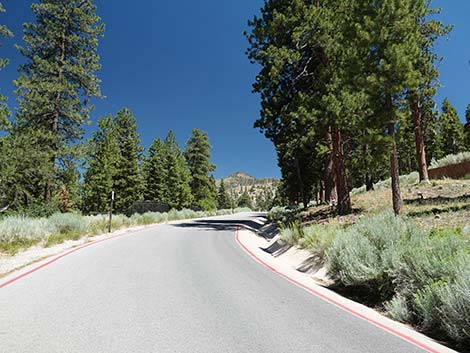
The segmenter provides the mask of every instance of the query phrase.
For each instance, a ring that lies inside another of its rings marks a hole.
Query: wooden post
[[[109,215],[109,221],[108,232],[111,233],[112,229],[112,214],[113,210],[114,196],[115,196],[114,191],[112,191],[111,196],[110,208]]]

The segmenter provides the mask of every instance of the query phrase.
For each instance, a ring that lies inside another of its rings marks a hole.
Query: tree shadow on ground
[[[175,224],[172,226],[183,228],[193,228],[209,230],[224,231],[234,231],[238,229],[236,228],[242,227],[255,232],[257,234],[264,225],[254,221],[254,219],[265,216],[262,214],[251,214],[250,216],[246,216],[242,218],[238,219],[204,219],[187,222],[183,223]]]

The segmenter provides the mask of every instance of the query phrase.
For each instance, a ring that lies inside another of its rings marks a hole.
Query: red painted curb
[[[55,262],[64,257],[69,255],[82,249],[102,242],[121,237],[127,235],[131,235],[130,234],[123,234],[112,236],[108,238],[102,239],[81,245],[67,252],[48,261],[32,269],[13,278],[5,282],[0,284],[0,289],[5,287],[17,281],[22,278],[27,276]]]
[[[244,245],[239,239],[239,232],[240,226],[238,226],[236,231],[235,238],[238,245],[255,260],[266,267],[273,272],[279,275],[285,279],[329,303],[330,303],[343,310],[376,326],[388,332],[413,344],[418,347],[423,349],[430,353],[439,353],[441,352],[412,337],[398,331],[394,328],[370,318],[347,306],[323,294],[318,291],[303,284],[285,274],[280,272],[262,260]]]

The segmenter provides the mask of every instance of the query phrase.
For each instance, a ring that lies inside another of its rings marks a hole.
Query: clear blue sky
[[[207,0],[195,1],[183,0],[131,1],[97,0],[98,12],[106,25],[106,33],[100,44],[102,92],[108,98],[95,102],[96,108],[92,115],[92,125],[87,131],[95,130],[97,117],[116,113],[121,107],[128,106],[137,117],[144,147],[148,147],[155,137],[164,137],[169,129],[173,129],[182,146],[195,126],[208,132],[213,149],[213,161],[217,166],[216,177],[224,177],[240,169],[258,177],[279,176],[275,153],[271,143],[252,126],[259,113],[259,98],[251,93],[251,84],[257,72],[256,66],[250,64],[244,53],[247,45],[242,33],[247,27],[246,21],[259,11],[263,0]],[[470,23],[467,19],[470,8],[470,0],[434,0],[435,5],[443,8],[442,21],[456,25],[448,41],[440,41],[438,51],[446,59],[440,66],[442,87],[437,98],[438,105],[446,95],[458,109],[462,119],[466,105],[470,102],[470,47],[468,38],[470,34]],[[0,53],[2,57],[10,57],[11,65],[0,73],[0,87],[3,93],[10,97],[10,106],[14,105],[13,85],[11,81],[17,77],[16,67],[22,60],[14,48],[14,44],[22,41],[21,23],[32,19],[30,8],[31,0],[1,0],[8,11],[0,17],[0,23],[6,23],[15,33],[15,38],[5,41]]]

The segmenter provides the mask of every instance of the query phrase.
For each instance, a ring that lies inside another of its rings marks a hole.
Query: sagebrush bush
[[[398,321],[412,323],[428,332],[444,334],[460,342],[470,342],[470,242],[467,229],[438,229],[426,233],[414,224],[388,212],[360,218],[356,223],[345,228],[335,225],[315,225],[301,229],[295,226],[281,229],[282,238],[289,244],[299,244],[317,257],[326,259],[326,264],[330,277],[340,284],[367,296],[368,301],[381,300],[388,316]]]
[[[441,159],[432,161],[430,167],[432,168],[436,168],[443,167],[451,165],[470,161],[470,152],[463,152],[456,154],[452,155],[448,155]]]
[[[414,293],[428,285],[441,280],[446,280],[453,276],[454,270],[452,263],[457,252],[466,246],[465,242],[462,238],[451,232],[446,232],[447,236],[440,236],[432,237],[424,235],[416,235],[410,238],[399,247],[399,255],[395,261],[393,272],[394,281],[399,291],[407,295]]]
[[[380,254],[367,238],[352,227],[338,234],[331,246],[326,252],[326,256],[328,263],[328,269],[331,276],[346,286],[355,286],[374,287],[378,286],[385,276],[385,271],[380,258]]]
[[[409,308],[406,298],[400,295],[396,295],[389,301],[384,304],[384,307],[387,315],[391,318],[397,321],[405,323],[409,322],[412,318],[412,314]]]
[[[411,174],[405,175],[400,176],[400,185],[403,186],[408,186],[416,184],[420,183],[419,182],[419,173],[417,172],[412,172]],[[380,181],[374,184],[375,189],[378,190],[391,187],[391,178],[382,181]],[[353,196],[367,192],[366,191],[366,187],[365,185],[358,188],[354,188],[351,192],[351,196]]]
[[[412,231],[407,223],[390,212],[361,218],[358,222],[338,234],[329,249],[325,252],[328,262],[330,274],[346,286],[358,286],[365,287],[370,290],[375,289],[379,295],[385,298],[390,295],[393,290],[393,279],[390,275],[397,260],[402,243],[411,236]]]
[[[320,262],[325,262],[325,253],[331,246],[333,242],[336,238],[340,230],[339,226],[331,224],[327,226],[321,225],[312,225],[307,227],[303,229],[303,237],[300,242],[300,244],[303,248],[307,249],[314,255],[315,255]]]
[[[457,341],[470,343],[470,253],[466,252],[460,254],[454,263],[455,271],[455,278],[440,288],[438,295],[440,303],[439,313],[440,313],[441,326],[448,335]]]
[[[440,317],[439,308],[441,304],[439,297],[439,292],[442,287],[445,286],[446,282],[442,280],[428,282],[422,289],[418,289],[416,293],[412,297],[412,304],[413,310],[416,316],[417,322],[421,329],[428,331],[436,331],[440,325]]]
[[[288,227],[285,227],[281,228],[280,232],[282,240],[287,244],[290,245],[297,245],[303,236],[302,231],[299,225],[297,224],[292,224]]]
[[[39,240],[55,233],[56,229],[53,223],[46,218],[30,218],[22,216],[9,216],[4,218],[0,222],[0,242],[10,243],[11,242],[25,240]]]
[[[89,223],[87,218],[79,214],[71,213],[56,213],[48,219],[54,226],[57,234],[78,233],[83,234],[88,231]]]

